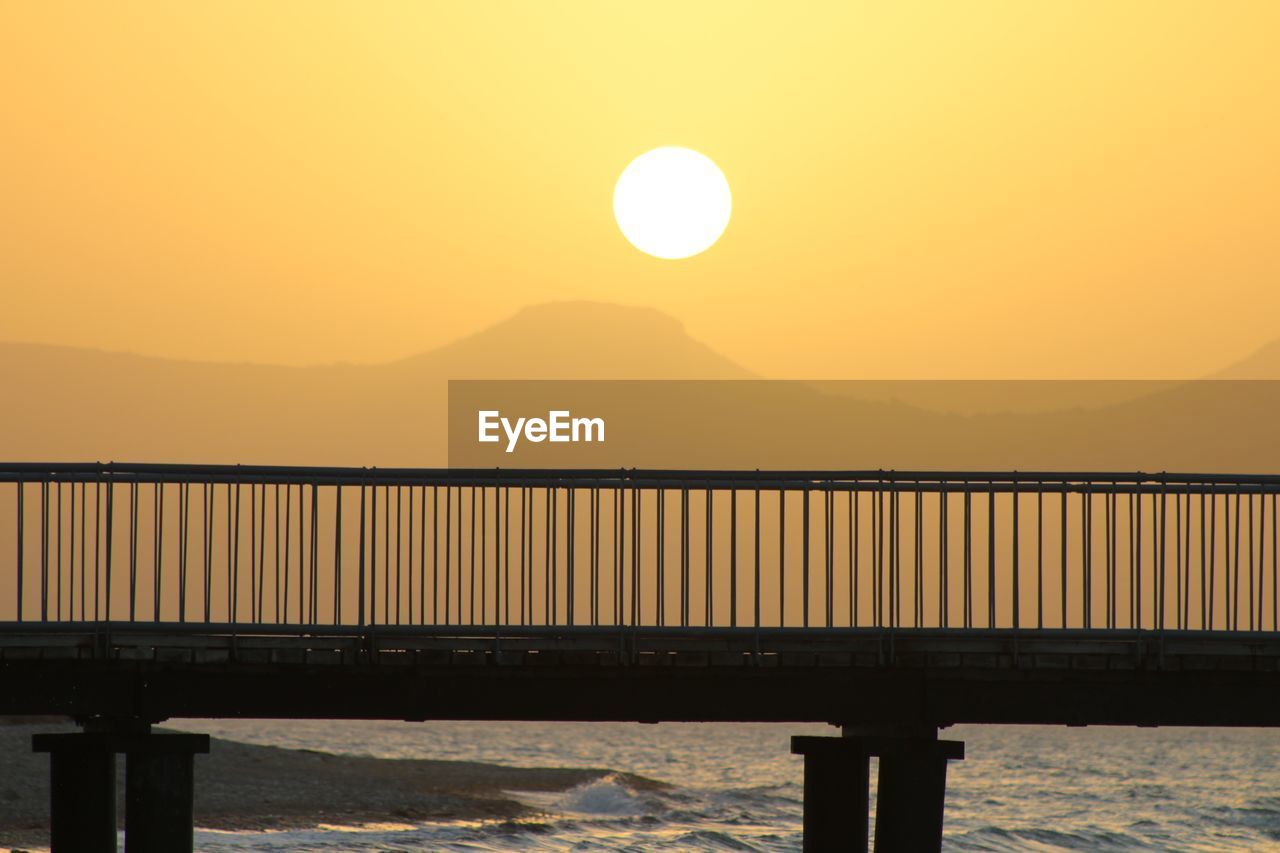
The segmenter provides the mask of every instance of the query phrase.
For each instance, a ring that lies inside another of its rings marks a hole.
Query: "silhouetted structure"
[[[806,850],[843,849],[866,841],[867,761],[881,757],[877,849],[937,849],[947,760],[963,757],[963,745],[937,740],[937,729],[962,722],[1160,725],[1278,725],[1280,708],[1272,699],[1280,666],[1276,509],[1280,478],[1258,476],[949,472],[493,471],[88,465],[0,465],[4,544],[0,638],[0,714],[69,714],[86,723],[85,734],[36,739],[54,757],[54,849],[114,849],[112,769],[116,752],[128,754],[128,849],[173,850],[179,833],[190,843],[190,767],[203,743],[146,734],[149,724],[174,716],[379,718],[825,721],[845,727],[845,738],[794,740],[806,763]],[[94,818],[73,829],[66,820],[66,802],[84,802]]]

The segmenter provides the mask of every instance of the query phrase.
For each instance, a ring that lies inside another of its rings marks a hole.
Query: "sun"
[[[731,192],[724,174],[711,159],[696,151],[681,147],[660,147],[638,156],[621,173],[614,190],[614,213],[622,234],[638,249],[657,258],[678,259],[694,256],[711,247],[725,231],[731,215]]]

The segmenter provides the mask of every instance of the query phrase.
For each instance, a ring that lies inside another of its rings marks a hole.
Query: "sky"
[[[681,319],[690,333],[766,377],[1167,377],[1205,374],[1280,336],[1280,61],[1280,5],[1272,2],[1040,2],[496,4],[350,3],[89,4],[52,1],[0,4],[0,340],[69,344],[184,358],[293,364],[384,361],[420,352],[495,323],[526,305],[572,298],[652,306]],[[612,186],[631,158],[660,145],[690,146],[717,162],[733,190],[733,216],[722,240],[702,255],[674,262],[641,254],[622,237],[612,216]]]

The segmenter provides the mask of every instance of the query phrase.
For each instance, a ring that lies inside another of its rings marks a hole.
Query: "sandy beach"
[[[520,768],[472,762],[368,758],[246,744],[213,738],[210,753],[196,758],[196,826],[211,829],[285,829],[330,824],[442,820],[513,819],[536,816],[536,811],[508,796],[505,791],[561,791],[613,774],[605,768]],[[30,740],[32,733],[76,730],[69,722],[14,721],[0,724],[0,847],[40,847],[48,845],[49,772],[48,757],[31,752]],[[119,815],[123,826],[124,758],[118,766]],[[658,782],[621,774],[629,785],[640,788],[660,786]]]

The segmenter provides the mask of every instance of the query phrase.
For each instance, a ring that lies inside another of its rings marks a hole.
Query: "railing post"
[[[805,482],[802,493],[802,625],[807,628],[809,624],[810,596],[810,484]]]
[[[1019,509],[1020,500],[1017,476],[1016,470],[1011,480],[1012,508],[1012,549],[1011,562],[1012,584],[1012,624],[1015,629],[1020,628],[1020,553],[1019,524],[1020,520]]]
[[[24,531],[25,527],[24,512],[24,479],[18,478],[16,485],[16,522],[17,526],[16,545],[17,550],[16,559],[16,621],[23,622],[23,609],[24,553]]]

